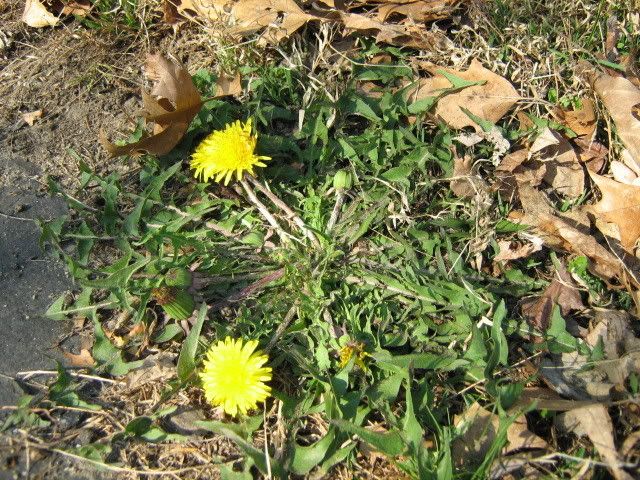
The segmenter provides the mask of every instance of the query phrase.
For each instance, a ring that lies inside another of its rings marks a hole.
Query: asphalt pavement
[[[35,180],[38,170],[32,163],[13,157],[0,158],[0,405],[13,405],[22,394],[21,388],[9,378],[21,371],[46,370],[56,369],[55,359],[61,356],[55,345],[65,326],[60,322],[46,318],[44,314],[51,303],[72,286],[62,263],[40,249],[39,242],[40,231],[34,219],[50,220],[66,213],[65,203],[60,198],[51,198]]]

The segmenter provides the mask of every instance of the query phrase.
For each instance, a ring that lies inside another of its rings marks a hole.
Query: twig
[[[146,475],[153,476],[158,476],[184,473],[196,470],[201,470],[210,466],[208,465],[197,467],[188,467],[170,470],[166,469],[158,470],[140,470],[112,465],[78,455],[56,448],[52,448],[35,444],[30,446],[40,449],[51,451],[72,459],[91,464],[114,472],[125,473],[130,473],[142,476]]]
[[[123,383],[122,381],[109,379],[97,376],[78,373],[71,371],[66,372],[72,376],[89,380],[99,381],[104,383],[117,384]],[[32,371],[26,371],[18,372],[14,375],[19,376],[23,376],[25,380],[34,376],[38,375],[42,375],[53,376],[58,375],[59,371],[41,370],[36,370]]]
[[[269,211],[264,204],[262,204],[251,187],[247,182],[245,178],[241,178],[240,182],[248,196],[249,200],[255,205],[263,216],[276,231],[284,243],[289,243],[290,238],[294,238],[293,236],[284,231],[277,221]]]
[[[331,215],[327,224],[327,232],[330,232],[336,224],[339,217],[340,211],[343,205],[345,196],[345,192],[342,190],[336,191],[336,197],[334,206]]]
[[[303,233],[311,242],[316,247],[321,247],[314,233],[308,228],[304,222],[291,208],[272,192],[263,184],[253,177],[247,174],[246,178],[275,205],[279,208],[284,211],[287,216],[298,226]]]
[[[33,219],[21,217],[14,216],[1,212],[0,211],[0,216],[10,219],[21,221],[26,221],[35,223],[35,220]]]
[[[270,457],[268,451],[268,434],[267,429],[266,412],[266,408],[263,403],[263,421],[264,443],[264,447],[265,461],[267,469],[267,478],[270,480],[272,479],[272,475]]]

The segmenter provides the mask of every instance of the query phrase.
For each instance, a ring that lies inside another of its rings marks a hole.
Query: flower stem
[[[272,192],[263,184],[253,177],[248,175],[245,178],[247,179],[275,205],[279,208],[284,211],[288,218],[289,218],[299,227],[302,232],[310,241],[315,247],[320,247],[320,244],[312,231],[306,226],[304,222],[291,208]]]
[[[336,191],[336,198],[334,206],[330,217],[327,223],[327,232],[331,231],[335,225],[339,217],[340,211],[343,205],[345,196],[345,192],[342,190]]]
[[[263,216],[279,235],[283,243],[288,243],[292,237],[291,235],[284,231],[277,221],[262,202],[257,197],[255,193],[244,177],[240,181],[249,199],[258,209]]]

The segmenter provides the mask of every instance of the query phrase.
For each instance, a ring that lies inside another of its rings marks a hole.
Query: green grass
[[[266,406],[266,425],[260,412],[237,421],[205,421],[198,426],[234,441],[244,458],[239,470],[218,457],[224,478],[250,478],[254,472],[321,476],[337,465],[353,468],[365,443],[385,454],[391,465],[413,478],[484,478],[507,441],[506,428],[515,417],[507,410],[527,382],[536,381],[511,366],[538,350],[591,352],[570,334],[557,310],[548,332],[533,332],[519,314],[518,300],[545,288],[541,273],[553,271],[553,257],[547,254],[512,263],[498,277],[486,267],[498,251],[497,240],[511,238],[519,228],[506,218],[512,206],[495,195],[487,206],[454,197],[446,180],[453,172],[452,146],[463,149],[446,126],[422,121],[432,104],[407,101],[406,90],[387,88],[415,80],[402,50],[388,49],[394,60],[390,67],[366,64],[378,47],[367,44],[351,71],[336,79],[335,99],[319,88],[310,99],[304,71],[268,63],[243,67],[242,73],[250,82],[243,102],[216,100],[207,102],[176,149],[164,158],[143,157],[134,175],[101,177],[82,164],[79,192],[67,197],[71,214],[43,226],[43,240],[57,247],[75,281],[75,294],[58,298],[47,314],[56,319],[87,316],[94,328],[95,375],[127,375],[152,351],[161,350],[179,354],[176,374],[158,388],[159,401],[124,408],[108,401],[63,369],[44,399],[26,398],[6,426],[21,424],[41,428],[43,420],[28,409],[39,404],[119,412],[121,427],[104,434],[96,428],[92,442],[79,449],[64,444],[67,451],[106,464],[122,462],[119,451],[145,443],[188,442],[186,436],[167,432],[162,420],[180,405],[194,405],[208,412],[193,374],[200,366],[202,353],[211,342],[229,336],[258,340],[269,352],[274,394]],[[259,133],[258,153],[273,157],[258,177],[304,221],[320,242],[314,248],[274,205],[268,208],[297,239],[283,244],[241,190],[196,182],[185,161],[203,136],[234,120],[253,118]],[[201,300],[213,307],[206,316],[203,309],[188,336],[179,323],[166,318],[150,294],[171,267],[193,267],[209,283],[198,291]],[[452,418],[477,400],[501,417],[501,426],[484,461],[457,465],[450,447],[461,433]],[[496,44],[502,43],[498,32],[516,20],[530,20],[535,1],[518,5],[496,2]],[[333,187],[337,172],[349,172],[354,184],[346,191],[335,227],[326,228],[338,199]],[[266,457],[257,440],[263,428],[277,427],[284,431],[282,448]],[[598,299],[606,294],[603,283],[590,275],[579,257],[569,267]],[[203,69],[193,78],[205,97],[214,91],[215,75]],[[352,359],[341,367],[340,351],[348,345],[363,349],[365,369]],[[594,24],[569,26],[578,41],[598,41]],[[377,81],[384,93],[377,99],[358,92],[356,80]],[[582,465],[568,459],[550,478],[565,478],[576,473]],[[282,268],[283,276],[246,294],[246,287]],[[469,149],[478,158],[490,157],[492,146],[485,142]],[[512,139],[526,135],[507,121],[498,126]],[[531,35],[548,35],[551,23],[530,24]],[[105,322],[126,311],[115,331],[105,330]],[[143,325],[144,335],[125,336],[135,325]],[[572,450],[574,456],[592,457],[592,451]],[[107,16],[108,2],[97,2],[100,12]],[[539,421],[548,426],[550,413],[541,412]],[[486,164],[481,172],[491,177],[493,167]],[[127,19],[130,11],[124,2],[121,12]],[[50,180],[52,192],[63,190]],[[562,90],[552,100],[561,103]],[[620,306],[630,300],[617,296]],[[114,335],[127,340],[114,344]],[[636,376],[629,389],[638,389]],[[271,409],[278,400],[280,414]],[[544,342],[534,344],[532,334]]]

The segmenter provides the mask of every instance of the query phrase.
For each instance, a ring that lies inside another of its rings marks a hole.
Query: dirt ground
[[[116,161],[108,162],[97,141],[98,130],[114,131],[114,126],[125,126],[128,118],[125,112],[134,110],[144,42],[125,44],[117,36],[87,29],[72,22],[59,28],[38,30],[30,29],[20,22],[22,1],[10,6],[0,1],[0,142],[0,292],[0,350],[4,359],[0,371],[0,405],[14,405],[23,392],[11,378],[19,371],[51,370],[62,356],[58,344],[69,333],[69,326],[46,318],[43,314],[54,299],[73,286],[62,264],[40,249],[38,242],[40,233],[34,219],[51,220],[67,212],[63,201],[47,194],[46,179],[51,175],[73,194],[78,185],[79,159],[100,171],[127,170],[129,166]],[[27,474],[31,478],[98,478],[92,468],[87,470],[55,456],[45,459],[38,452],[21,452],[20,433],[0,439],[0,478],[18,478]],[[23,114],[42,109],[43,115],[31,126],[23,120]]]

